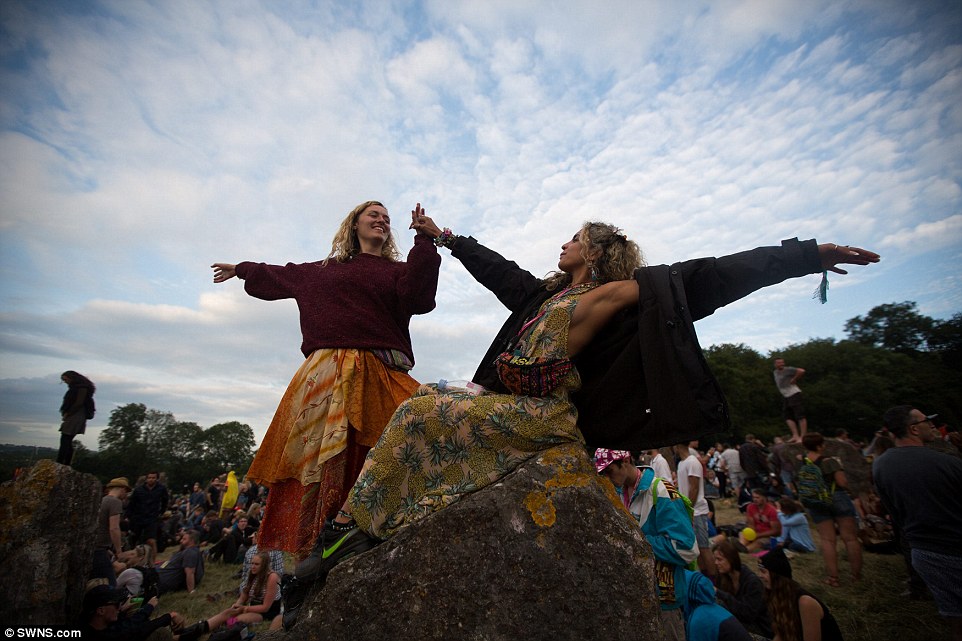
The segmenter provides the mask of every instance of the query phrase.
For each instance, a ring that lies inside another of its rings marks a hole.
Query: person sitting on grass
[[[744,529],[739,536],[739,542],[745,551],[752,552],[757,551],[769,546],[771,538],[780,536],[782,532],[782,527],[778,517],[778,513],[774,506],[769,502],[764,490],[757,488],[752,491],[752,503],[747,507],[746,516],[746,526],[754,531],[756,535],[752,541],[745,538]]]
[[[839,626],[826,605],[792,579],[792,570],[790,562],[781,548],[776,548],[765,553],[759,560],[759,577],[767,591],[767,600],[772,621],[775,641],[842,641],[842,636]]]
[[[735,616],[723,607],[716,603],[714,590],[710,579],[700,572],[685,570],[686,596],[683,606],[685,621],[685,633],[687,641],[752,641],[752,636]]]
[[[236,601],[228,608],[206,620],[194,624],[204,633],[216,630],[220,626],[225,624],[229,626],[236,623],[255,624],[266,620],[272,622],[281,612],[280,575],[272,570],[270,564],[270,554],[265,551],[254,555],[244,589]]]
[[[188,627],[184,627],[184,618],[174,610],[154,618],[150,618],[158,604],[158,598],[154,596],[135,609],[129,602],[129,593],[124,589],[115,589],[106,584],[99,584],[90,588],[84,595],[82,608],[80,629],[83,639],[110,641],[142,641],[152,637],[156,638],[155,632],[169,627],[175,641],[195,641],[207,630],[211,629],[210,624],[219,625],[224,621],[213,620],[203,621]]]
[[[195,530],[186,530],[181,533],[180,538],[181,549],[156,569],[157,579],[157,586],[160,594],[181,590],[193,592],[200,583],[204,575],[204,562],[198,544],[201,534]],[[137,595],[141,593],[145,580],[144,571],[132,568],[121,573],[117,580],[117,586],[126,588],[130,594]]]
[[[749,632],[770,638],[772,634],[771,623],[765,599],[765,589],[760,579],[747,567],[742,564],[739,554],[732,542],[724,540],[714,545],[712,549],[718,573],[716,588],[716,597],[719,603],[735,616]]]
[[[790,497],[785,497],[779,500],[780,511],[778,517],[782,530],[782,534],[774,539],[778,546],[793,552],[809,553],[814,552],[816,548],[812,536],[808,520],[800,504]]]

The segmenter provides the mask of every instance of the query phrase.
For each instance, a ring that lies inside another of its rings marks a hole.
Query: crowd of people
[[[815,548],[798,516],[812,518],[820,536],[828,586],[839,585],[833,538],[837,529],[846,546],[852,580],[860,580],[859,542],[853,525],[864,501],[852,501],[843,470],[823,454],[824,438],[808,430],[798,382],[804,370],[775,362],[775,380],[785,400],[785,418],[792,436],[771,448],[750,436],[736,448],[719,445],[703,453],[686,439],[727,428],[723,396],[694,339],[693,322],[754,291],[790,278],[878,262],[879,256],[861,248],[793,239],[728,256],[647,268],[637,245],[613,224],[587,222],[562,244],[558,270],[541,279],[472,239],[437,226],[418,204],[410,214],[415,246],[401,262],[385,206],[367,200],[345,217],[326,260],[305,264],[213,263],[215,283],[241,278],[249,295],[266,300],[293,299],[298,303],[305,359],[284,395],[247,478],[270,488],[264,510],[225,522],[188,497],[185,511],[199,528],[181,530],[179,551],[161,568],[178,571],[175,589],[195,590],[203,574],[204,553],[229,562],[256,549],[234,604],[191,629],[191,635],[255,616],[292,626],[306,591],[321,588],[333,566],[367,550],[411,524],[500,479],[537,453],[560,443],[581,443],[595,453],[597,471],[610,479],[648,537],[666,544],[655,549],[666,633],[673,639],[748,639],[749,627],[777,639],[841,638],[829,608],[793,580],[789,556]],[[412,316],[433,310],[442,246],[511,311],[470,383],[460,386],[416,383],[408,373],[414,362],[408,326]],[[132,494],[131,530],[154,553],[161,526],[138,518],[142,511],[164,515],[169,500],[150,476]],[[732,536],[716,527],[710,498],[734,492],[747,520]],[[632,460],[631,445],[641,434],[676,446],[647,460]],[[937,560],[903,528],[920,575]],[[270,555],[279,550],[295,555],[294,577],[281,580]],[[730,553],[758,554],[757,576]],[[807,452],[798,460],[787,446],[800,441]],[[740,607],[763,593],[766,607]],[[880,491],[897,525],[902,518]],[[942,612],[943,593],[930,586]],[[283,583],[283,615],[276,607]],[[890,426],[897,446],[900,431]]]
[[[172,497],[159,472],[149,471],[133,486],[122,476],[107,482],[99,513],[93,561],[82,618],[95,638],[142,639],[159,628],[168,627],[183,641],[189,641],[225,625],[247,624],[276,619],[281,607],[280,579],[284,571],[284,557],[279,550],[258,549],[257,540],[267,488],[245,480],[238,485],[236,497],[228,503],[224,498],[227,474],[213,477],[205,491],[197,481],[190,493]],[[236,564],[239,583],[231,606],[191,626],[176,611],[160,617],[151,617],[162,595],[173,592],[195,593],[201,587],[207,563]],[[160,561],[158,553],[168,558]]]

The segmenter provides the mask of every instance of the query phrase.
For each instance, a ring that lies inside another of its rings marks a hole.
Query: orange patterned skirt
[[[418,383],[406,373],[389,368],[370,351],[338,348],[317,350],[307,358],[292,379],[279,405],[271,424],[246,477],[270,488],[264,519],[259,530],[258,544],[261,549],[277,549],[291,552],[300,558],[309,553],[325,519],[333,516],[343,504],[361,469],[367,452],[377,441],[397,406],[417,389]]]

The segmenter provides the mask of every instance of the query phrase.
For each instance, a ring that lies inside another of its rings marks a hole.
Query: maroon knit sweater
[[[427,313],[434,309],[439,267],[441,260],[431,238],[416,234],[414,246],[409,253],[406,262],[394,262],[382,257],[361,253],[345,263],[330,260],[326,266],[320,262],[280,265],[246,262],[236,265],[236,275],[245,281],[245,290],[249,295],[265,300],[295,299],[299,308],[301,329],[303,340],[301,350],[305,357],[320,348],[394,349],[403,352],[414,362],[408,323],[412,315]]]

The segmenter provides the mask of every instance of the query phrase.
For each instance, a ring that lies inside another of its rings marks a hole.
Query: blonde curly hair
[[[645,265],[641,250],[635,242],[628,239],[622,231],[613,225],[601,222],[589,221],[584,224],[579,233],[579,239],[582,244],[580,255],[593,267],[599,284],[619,280],[631,279],[635,270]],[[564,272],[558,271],[545,276],[545,288],[551,291],[570,284],[572,276]],[[601,255],[593,262],[587,258],[596,248],[601,249]]]
[[[348,262],[361,251],[356,229],[356,223],[358,218],[368,207],[375,206],[385,207],[380,201],[369,200],[358,205],[348,214],[339,227],[333,239],[331,252],[323,262],[325,264],[332,259],[340,263]],[[392,232],[382,247],[381,256],[395,262],[401,260],[401,255],[396,243]]]

